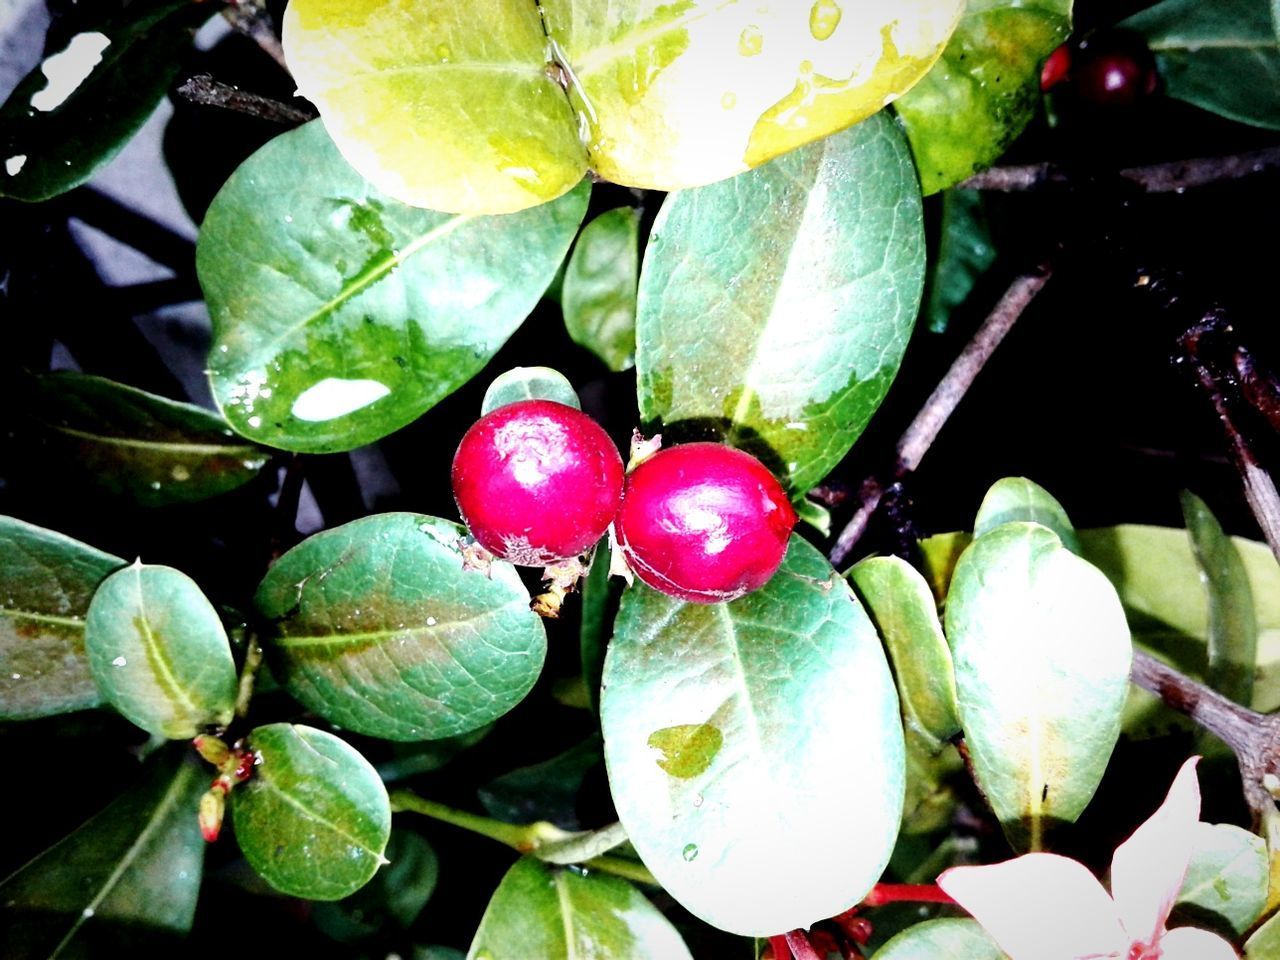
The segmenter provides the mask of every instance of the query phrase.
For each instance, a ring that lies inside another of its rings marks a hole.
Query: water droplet
[[[112,660],[112,665],[116,667],[123,667],[127,665],[127,659],[123,656],[119,656]]]
[[[178,464],[172,467],[170,473],[171,477],[176,481],[181,482],[189,480],[191,475],[189,470],[186,466]]]
[[[248,426],[252,428],[257,428],[261,426],[262,421],[260,416],[251,416],[247,422]]]
[[[329,377],[321,380],[305,390],[295,400],[291,412],[296,418],[310,422],[322,422],[338,418],[370,405],[391,393],[391,388],[376,380],[364,379],[346,379]]]
[[[687,862],[692,862],[698,856],[699,850],[698,846],[693,843],[689,843],[684,846],[682,853],[683,859]]]
[[[836,0],[815,0],[810,12],[809,24],[811,33],[816,40],[824,41],[831,37],[839,24],[842,16],[842,11]]]
[[[428,626],[435,626],[438,622],[437,618],[433,616],[429,616],[426,621]]]
[[[693,800],[693,804],[695,808],[700,808],[704,801],[704,796],[700,793],[694,796]]]
[[[736,94],[732,92],[727,92],[721,97],[721,102],[723,109],[728,110],[733,109],[737,102]]]
[[[152,481],[149,485],[151,489],[157,491],[161,489],[161,484],[158,480],[156,481]]]
[[[95,911],[93,907],[86,907],[82,912],[82,916],[86,919],[92,918],[95,914]]]
[[[22,679],[22,674],[14,672],[16,673],[11,674],[11,679],[16,681]]]
[[[742,32],[739,38],[738,47],[741,56],[754,56],[761,53],[763,45],[763,36],[759,27],[755,25],[749,25]]]

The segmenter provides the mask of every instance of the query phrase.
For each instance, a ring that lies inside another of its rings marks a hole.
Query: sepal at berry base
[[[1186,927],[1169,930],[1165,927],[1191,861],[1201,802],[1194,757],[1182,766],[1160,808],[1114,851],[1111,873],[1111,894],[1081,863],[1058,855],[1035,852],[995,865],[951,868],[939,877],[938,885],[979,922],[1012,960],[1236,960],[1238,954],[1226,940],[1208,931]]]

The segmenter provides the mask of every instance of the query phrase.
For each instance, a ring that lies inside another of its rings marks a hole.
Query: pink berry
[[[616,514],[623,485],[623,467],[617,448],[603,429],[587,415],[567,405],[545,400],[526,400],[502,406],[481,418],[465,434],[452,463],[452,486],[459,509],[475,540],[492,553],[518,565],[543,566],[581,554],[601,538]]]
[[[733,600],[766,584],[782,562],[797,517],[779,482],[761,462],[744,452],[715,443],[695,443],[663,449],[636,467],[628,477],[616,528],[619,546],[634,574],[646,584],[662,592],[692,602],[709,603]]]
[[[1122,108],[1134,106],[1152,95],[1158,87],[1159,77],[1154,57],[1141,36],[1126,31],[1116,30],[1097,34],[1081,44],[1074,63],[1073,76],[1077,93],[1085,101],[1104,108]]]

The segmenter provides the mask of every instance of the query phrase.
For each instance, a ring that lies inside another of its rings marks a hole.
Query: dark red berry
[[[1048,91],[1063,82],[1070,72],[1072,60],[1071,48],[1069,44],[1062,44],[1054,50],[1046,60],[1041,70],[1040,85],[1042,91]]]
[[[481,418],[465,434],[452,463],[452,486],[460,511],[474,538],[491,552],[518,565],[543,566],[581,554],[602,538],[617,511],[623,484],[623,467],[618,450],[603,429],[585,413],[563,404],[542,400],[528,400],[502,406]]]
[[[708,603],[732,600],[765,585],[781,563],[797,517],[780,484],[762,463],[748,454],[716,443],[695,443],[661,450],[635,468],[628,477],[616,528],[620,549],[636,577],[655,589],[688,601]]]
[[[1074,89],[1082,100],[1104,107],[1131,107],[1154,93],[1158,85],[1158,75],[1154,57],[1141,36],[1127,31],[1115,30],[1094,35],[1081,44],[1075,56],[1072,72]]]

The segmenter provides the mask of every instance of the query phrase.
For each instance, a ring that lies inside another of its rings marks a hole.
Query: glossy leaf
[[[721,437],[760,456],[780,475],[795,498],[822,480],[849,449],[883,398],[897,370],[919,306],[924,264],[922,217],[915,172],[900,132],[890,117],[880,116],[726,183],[668,196],[650,237],[641,278],[637,332],[638,393],[642,419],[661,421],[664,434]]]
[[[937,960],[944,957],[948,960],[1005,960],[1005,955],[976,921],[969,919],[948,919],[929,920],[913,925],[893,938],[874,954],[873,960]]]
[[[869,0],[861,3],[827,0],[767,4],[717,0],[540,0],[545,23],[556,52],[570,68],[569,98],[583,125],[591,167],[606,179],[630,186],[671,190],[719,181],[870,117],[926,73],[946,42],[963,7],[961,0]]]
[[[665,889],[692,913],[715,926],[746,936],[766,936],[838,914],[859,900],[879,877],[892,850],[902,809],[904,773],[902,728],[896,691],[875,629],[848,587],[813,546],[794,536],[779,573],[762,589],[728,604],[687,604],[636,583],[624,597],[605,665],[601,715],[610,785],[619,817],[638,854]],[[821,769],[822,790],[806,788]]]
[[[190,47],[195,29],[216,11],[184,0],[149,0],[145,2],[99,4],[76,24],[79,28],[63,49],[51,53],[17,86],[0,109],[0,195],[34,202],[55,196],[82,184],[118,153],[156,110]]]
[[[1130,634],[1116,591],[1097,569],[1069,552],[1053,532],[1034,523],[1008,523],[973,541],[958,562],[946,600],[946,632],[953,651],[961,719],[977,782],[1016,848],[1041,849],[1046,830],[1058,821],[1074,821],[1088,804],[1102,776],[1119,733],[1131,660]]]
[[[191,578],[170,567],[137,563],[111,574],[96,591],[88,610],[85,626],[85,646],[92,675],[104,698],[129,720],[155,736],[187,740],[208,727],[224,727],[232,718],[237,692],[237,676],[227,635],[216,610]]]
[[[1185,490],[1182,495],[1183,514],[1206,593],[1208,616],[1206,631],[1207,662],[1205,676],[1209,685],[1234,701],[1246,705],[1251,702],[1257,652],[1258,626],[1248,574],[1239,553],[1203,500]]]
[[[989,489],[980,506],[974,525],[974,536],[980,536],[1005,523],[1017,521],[1037,523],[1053,531],[1067,548],[1078,555],[1082,552],[1079,542],[1066,511],[1054,497],[1033,481],[1020,477],[1010,477],[999,480]]]
[[[283,19],[283,43],[290,69],[302,94],[318,106],[323,122],[347,161],[386,195],[415,206],[465,214],[500,214],[521,210],[561,196],[583,178],[587,161],[574,115],[561,86],[547,68],[546,40],[536,4],[514,0],[484,0],[462,5],[436,0],[404,6],[381,0],[290,0]]]
[[[141,953],[145,933],[180,934],[191,928],[200,886],[205,845],[195,817],[200,794],[208,787],[208,774],[193,760],[183,761],[172,754],[154,761],[139,784],[0,884],[0,941],[9,960],[32,960],[54,956],[121,956]]]
[[[1210,4],[1192,0],[1165,0],[1119,24],[1144,36],[1155,55],[1166,94],[1236,121],[1272,129],[1280,129],[1280,50],[1269,6],[1257,0],[1223,0]]]
[[[566,328],[573,341],[593,352],[614,372],[634,367],[637,286],[639,270],[639,211],[630,207],[620,207],[601,214],[583,228],[569,260],[562,289],[561,301]]]
[[[286,894],[318,900],[337,900],[350,895],[367,883],[384,861],[383,854],[389,840],[391,811],[386,791],[373,768],[358,751],[334,735],[305,726],[279,723],[253,729],[247,743],[258,759],[251,778],[235,790],[230,799],[236,838],[248,862],[272,887]]]
[[[380,438],[412,421],[479,371],[536,305],[568,249],[585,209],[589,188],[586,184],[561,199],[523,214],[504,217],[451,216],[407,206],[378,191],[345,163],[317,121],[275,138],[240,166],[210,205],[197,246],[197,268],[215,326],[209,369],[215,398],[234,430],[259,442],[299,451],[343,451]]]
[[[1243,935],[1258,918],[1266,905],[1268,878],[1268,862],[1265,843],[1261,838],[1237,826],[1226,824],[1208,824],[1196,823],[1196,848],[1178,896],[1171,926],[1186,925],[1215,928],[1233,937]]]
[[[1040,72],[1043,61],[1071,32],[1072,0],[971,0],[940,60],[918,84],[896,102],[895,109],[904,124],[918,166],[925,196],[952,186],[997,160],[1028,124],[1040,106]]]
[[[650,902],[625,880],[595,872],[585,874],[547,865],[525,856],[509,870],[491,898],[467,956],[469,960],[504,960],[519,957],[536,957],[540,960],[573,960],[580,957],[623,958],[630,960],[682,960],[692,957],[674,927]]]
[[[331,938],[344,943],[353,943],[373,938],[395,929],[407,929],[421,913],[436,887],[438,876],[438,861],[434,851],[423,836],[404,830],[392,831],[385,855],[389,862],[371,881],[351,896],[338,901],[315,904],[312,914],[316,926]]]
[[[545,761],[511,771],[492,780],[478,791],[480,801],[491,816],[511,823],[522,824],[538,821],[549,821],[565,829],[577,829],[579,825],[576,812],[578,796],[587,773],[604,761],[599,736],[593,734],[588,739]]]
[[[508,404],[532,399],[551,400],[581,410],[580,400],[570,382],[556,370],[546,367],[516,367],[502,374],[493,381],[487,389],[481,405],[481,415],[487,414],[500,407]]]
[[[192,404],[180,403],[98,377],[69,372],[35,378],[28,412],[41,425],[58,470],[72,469],[90,482],[149,507],[201,500],[238,488],[256,477],[269,461],[266,450],[236,437],[221,418]]]
[[[84,618],[94,591],[111,572],[125,566],[125,561],[55,532],[0,515],[0,720],[21,720],[93,707],[102,702],[84,651]]]
[[[992,241],[981,192],[956,188],[943,193],[938,253],[932,260],[924,310],[930,332],[941,333],[947,329],[953,312],[965,302],[981,277],[996,260],[996,251]]]
[[[275,627],[267,646],[275,675],[295,697],[330,721],[357,732],[397,740],[436,739],[478,728],[511,710],[528,692],[540,673],[547,646],[541,619],[529,609],[529,595],[513,566],[498,560],[486,572],[465,568],[460,544],[463,528],[439,519],[401,512],[372,516],[315,535],[281,557],[264,578],[255,598],[260,611]]]
[[[939,745],[960,731],[952,657],[938,617],[937,606],[925,580],[911,565],[896,557],[872,557],[858,563],[848,574],[883,639],[892,663],[906,724]]]

